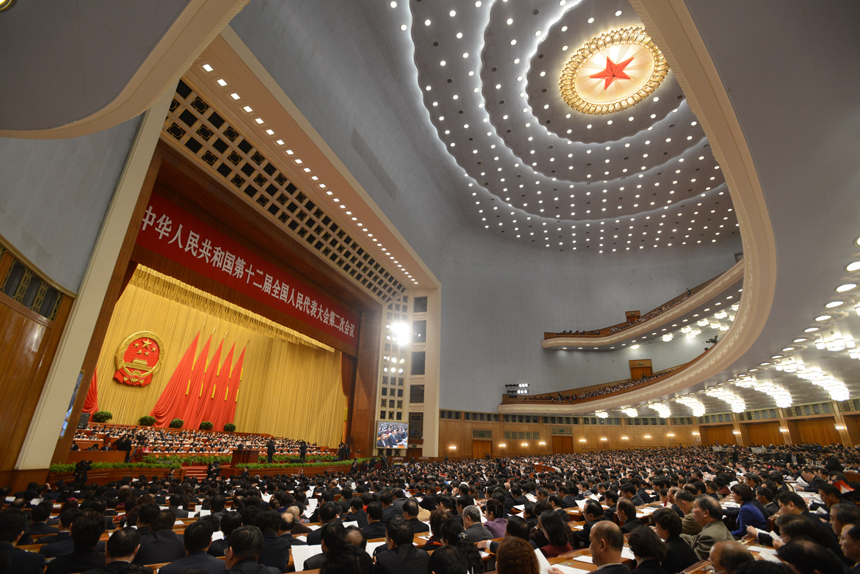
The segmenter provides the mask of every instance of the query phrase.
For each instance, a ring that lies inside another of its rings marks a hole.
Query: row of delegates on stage
[[[459,552],[448,558],[466,563],[476,554],[474,543],[483,544],[502,533],[519,538],[549,558],[589,545],[596,564],[609,573],[628,571],[620,565],[620,533],[630,533],[629,545],[643,572],[679,572],[682,562],[711,557],[717,571],[730,571],[747,557],[733,541],[731,530],[751,513],[743,485],[766,498],[771,488],[783,515],[776,523],[783,541],[776,553],[802,574],[844,572],[843,564],[856,564],[860,542],[860,509],[837,486],[860,489],[860,485],[846,481],[841,469],[858,467],[860,456],[857,449],[809,447],[805,454],[809,467],[787,464],[781,459],[765,460],[747,448],[738,448],[738,462],[707,447],[630,450],[493,460],[466,460],[416,463],[405,468],[361,470],[308,477],[303,475],[205,480],[130,480],[107,486],[29,485],[26,491],[13,494],[14,500],[0,517],[0,553],[8,556],[15,572],[28,571],[26,561],[12,544],[48,526],[44,519],[53,500],[65,502],[58,526],[67,541],[59,550],[72,558],[52,561],[48,573],[81,572],[85,560],[116,559],[121,552],[103,554],[92,532],[111,525],[137,525],[142,547],[130,561],[145,564],[179,561],[185,554],[203,559],[200,546],[171,532],[176,518],[188,512],[192,501],[211,514],[201,519],[228,539],[211,542],[206,552],[231,558],[233,571],[254,571],[260,564],[284,572],[289,546],[301,544],[302,520],[323,523],[323,528],[308,535],[307,543],[326,543],[321,555],[306,558],[326,571],[353,572],[349,564],[366,561],[359,553],[342,547],[381,534],[391,541],[375,557],[376,572],[425,572],[430,559],[411,543],[413,533],[429,519],[432,545],[444,541]],[[818,489],[829,524],[816,516],[815,508],[791,489],[802,481]],[[654,513],[655,531],[640,525],[634,505],[655,501],[663,508]],[[585,499],[583,531],[569,531],[564,510]],[[501,573],[511,556],[524,555],[507,539],[496,548]],[[312,485],[321,498],[320,505],[309,513],[308,494]],[[510,514],[515,505],[524,505],[521,518]],[[734,503],[735,518],[719,504]],[[58,551],[56,546],[40,553],[44,556]],[[833,544],[838,529],[843,544]],[[593,497],[611,507],[605,511]],[[517,572],[531,572],[530,563]],[[807,559],[816,568],[806,569]]]
[[[193,430],[185,430],[172,432],[161,429],[139,429],[132,433],[128,432],[127,427],[120,427],[126,432],[118,432],[118,427],[105,426],[86,429],[100,434],[105,430],[107,437],[119,439],[112,444],[114,449],[123,450],[118,445],[127,441],[136,446],[141,446],[145,453],[168,453],[229,454],[235,449],[268,451],[269,442],[274,442],[275,455],[300,455],[303,448],[306,454],[317,455],[322,452],[317,444],[295,439],[251,434],[237,435],[233,433],[204,432]],[[80,431],[75,436],[75,440],[91,440],[92,436],[86,435]],[[77,450],[77,446],[73,444],[73,450]]]

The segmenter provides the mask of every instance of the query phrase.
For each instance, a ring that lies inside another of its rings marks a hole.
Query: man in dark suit
[[[150,532],[141,536],[141,546],[134,560],[135,564],[155,564],[175,561],[185,556],[185,550],[181,536],[173,532],[173,527],[175,523],[175,517],[171,511],[165,510],[157,513],[152,519],[150,525]]]
[[[9,558],[10,570],[8,571],[23,574],[42,574],[46,560],[43,555],[23,551],[15,546],[25,532],[25,519],[23,513],[0,512],[0,551]]]
[[[394,517],[386,525],[386,543],[388,550],[377,554],[375,572],[379,574],[400,574],[406,572],[426,572],[429,559],[429,555],[425,550],[415,547],[413,543],[414,533],[411,525],[404,518]]]
[[[619,497],[616,491],[607,490],[605,493],[605,502],[609,507],[604,511],[604,515],[608,520],[612,520],[613,516],[616,511],[616,507]]]
[[[643,525],[642,521],[636,517],[636,508],[630,500],[626,499],[619,499],[617,506],[616,515],[617,515],[622,533],[628,534],[637,527]]]
[[[341,516],[349,512],[350,508],[350,503],[353,497],[353,490],[347,487],[341,491],[341,499],[337,502],[341,507]]]
[[[624,498],[630,500],[634,506],[641,506],[646,503],[638,496],[635,486],[631,483],[627,483],[621,487],[620,495]]]
[[[262,550],[263,535],[258,527],[245,525],[235,529],[229,536],[225,554],[227,559],[226,564],[228,574],[280,574],[279,569],[256,563]]]
[[[652,514],[655,532],[665,541],[669,548],[666,558],[661,564],[661,568],[668,574],[677,574],[700,560],[693,549],[681,538],[682,526],[681,518],[669,508],[661,508]]]
[[[347,514],[343,515],[343,522],[356,522],[359,529],[368,526],[367,514],[363,507],[362,499],[357,497],[350,500],[349,510]]]
[[[201,571],[211,574],[224,574],[226,570],[225,562],[207,554],[213,532],[212,526],[206,522],[199,521],[186,526],[183,537],[184,547],[187,555],[172,562],[159,570],[159,574],[180,574],[186,571]]]
[[[321,568],[326,558],[326,554],[336,547],[345,529],[342,523],[338,522],[330,522],[320,530],[321,536],[320,540],[321,552],[312,556],[305,560],[304,565],[304,570],[315,570]]]
[[[187,518],[189,514],[187,510],[180,508],[183,504],[182,495],[175,493],[169,497],[169,502],[170,504],[168,509],[173,512],[176,518]]]
[[[300,442],[300,446],[299,450],[301,463],[305,463],[307,451],[308,447],[305,441]]]
[[[256,525],[262,530],[264,540],[261,553],[258,562],[265,565],[278,568],[282,572],[286,572],[289,565],[290,550],[291,544],[289,539],[278,536],[278,530],[282,519],[280,514],[275,510],[267,510],[256,515]]]
[[[621,553],[623,549],[624,539],[620,527],[607,520],[596,523],[591,529],[590,536],[590,548],[592,556],[593,564],[599,568],[601,574],[630,574],[630,570],[622,562]]]
[[[241,514],[237,512],[229,512],[224,515],[220,522],[220,528],[223,535],[222,539],[212,541],[207,551],[208,554],[215,557],[225,556],[227,537],[237,528],[242,525],[243,521]]]
[[[80,572],[105,566],[105,555],[96,550],[100,535],[105,531],[104,518],[99,512],[85,511],[71,524],[71,536],[74,546],[73,553],[54,558],[47,566],[46,574],[67,574]]]
[[[46,505],[40,504],[34,507],[31,512],[31,524],[26,528],[29,535],[54,534],[59,532],[59,528],[48,526],[46,522],[50,515],[51,509],[51,502]]]
[[[429,525],[419,521],[418,516],[420,509],[418,504],[415,500],[410,498],[404,502],[402,515],[404,519],[411,524],[414,532],[416,533],[429,532]]]
[[[385,523],[382,522],[382,504],[376,500],[367,506],[367,510],[368,526],[360,529],[367,539],[372,539],[383,538],[385,535]]]
[[[380,502],[382,503],[383,509],[382,521],[385,523],[393,517],[402,516],[402,510],[399,506],[395,504],[396,496],[394,492],[390,490],[385,490],[380,495]]]
[[[319,519],[322,526],[331,522],[341,522],[338,517],[340,510],[340,506],[333,502],[327,502],[320,508]],[[312,532],[307,535],[307,545],[319,545],[321,541],[321,533],[322,527]]]
[[[140,535],[135,528],[126,528],[115,531],[111,536],[107,543],[105,551],[105,565],[85,571],[83,574],[117,574],[126,570],[130,567],[139,546],[140,540]]]
[[[267,460],[268,464],[273,464],[273,457],[275,453],[275,444],[273,439],[270,439],[267,443]]]
[[[583,548],[588,547],[590,540],[590,532],[592,527],[597,523],[603,520],[607,520],[603,514],[603,509],[597,501],[589,499],[584,506],[582,513],[585,523],[581,531],[574,531],[572,535],[572,545],[576,548]]]

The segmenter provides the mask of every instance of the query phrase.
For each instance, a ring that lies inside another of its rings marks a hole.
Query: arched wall
[[[532,394],[572,388],[629,378],[629,359],[652,358],[655,371],[687,362],[702,353],[707,336],[646,344],[636,350],[598,351],[593,352],[545,350],[540,346],[544,331],[595,329],[624,321],[624,310],[650,311],[683,291],[721,273],[734,264],[734,252],[741,250],[739,238],[711,248],[660,248],[671,253],[672,257],[641,258],[636,254],[595,254],[581,255],[524,248],[476,233],[463,231],[453,236],[446,245],[440,277],[443,285],[441,398],[440,409],[495,412],[506,383],[529,382]]]

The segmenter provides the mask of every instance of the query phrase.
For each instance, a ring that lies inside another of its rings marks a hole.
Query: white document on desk
[[[374,552],[378,547],[386,545],[386,541],[382,541],[378,542],[366,542],[366,551],[372,559],[373,558]]]
[[[593,557],[590,555],[582,555],[574,557],[574,560],[591,564],[593,563]]]
[[[621,553],[621,557],[630,560],[636,559],[633,553],[628,547],[624,547]]]
[[[321,545],[295,545],[290,548],[292,553],[295,570],[297,572],[304,570],[304,564],[307,559],[322,552]]]
[[[536,556],[538,563],[540,574],[546,574],[551,566],[544,555],[540,549],[535,549],[534,552]]]
[[[555,565],[555,568],[562,572],[564,574],[589,574],[587,571],[574,568],[568,566],[560,565]]]

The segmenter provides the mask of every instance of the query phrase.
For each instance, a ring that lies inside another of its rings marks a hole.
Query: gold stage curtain
[[[112,423],[135,425],[141,416],[149,414],[194,337],[201,332],[201,345],[212,335],[208,361],[212,359],[219,342],[224,341],[225,350],[235,343],[234,364],[243,347],[246,351],[234,422],[239,432],[257,432],[308,440],[325,446],[337,446],[343,435],[343,415],[347,400],[341,389],[341,352],[276,323],[143,266],[138,266],[129,284],[116,305],[97,364],[100,409],[113,413]],[[116,370],[114,358],[118,348],[128,336],[140,331],[151,331],[160,337],[163,344],[160,368],[148,386],[136,387],[118,383],[112,377]],[[227,390],[218,388],[214,392],[221,393]]]

